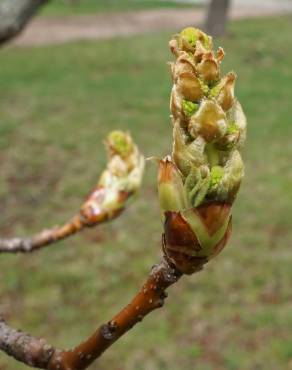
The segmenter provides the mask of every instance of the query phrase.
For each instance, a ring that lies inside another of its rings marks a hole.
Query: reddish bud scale
[[[124,210],[124,206],[109,208],[111,207],[105,208],[103,205],[106,195],[107,189],[102,186],[97,186],[95,190],[89,195],[86,201],[82,206],[80,210],[80,214],[82,217],[82,221],[88,226],[92,225],[93,226],[100,222],[103,222],[107,220],[112,219],[116,217]],[[127,199],[132,195],[128,192],[123,191],[119,191],[117,196],[118,204],[124,205]]]
[[[217,255],[225,246],[231,234],[232,224],[230,213],[230,205],[226,203],[212,202],[191,210],[198,215],[205,226],[211,238],[222,226],[228,216],[229,220],[224,236],[213,246],[211,253],[204,254],[204,248],[201,244],[197,236],[180,212],[165,212],[165,218],[163,240],[163,247],[166,258],[178,268],[183,274],[191,274],[201,269],[205,263]]]

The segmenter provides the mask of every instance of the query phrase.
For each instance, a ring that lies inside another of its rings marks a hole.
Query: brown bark
[[[65,224],[61,226],[50,229],[45,230],[35,235],[30,238],[22,238],[0,239],[0,254],[5,252],[14,253],[29,253],[51,244],[57,242],[70,236],[76,233],[82,229],[85,225],[82,220],[77,214],[72,220]]]
[[[167,296],[165,291],[168,287],[177,282],[182,275],[179,271],[163,259],[160,264],[153,266],[149,276],[142,288],[128,305],[124,308],[107,323],[99,327],[93,335],[72,350],[60,350],[48,345],[44,339],[37,339],[26,333],[11,328],[5,322],[0,320],[0,349],[17,360],[22,362],[29,366],[43,369],[54,370],[81,370],[85,369],[94,361],[108,348],[135,325],[143,320],[143,318],[154,310],[163,306],[164,300]]]
[[[171,285],[177,282],[182,274],[164,260],[160,264],[153,267],[149,276],[142,288],[130,303],[124,308],[106,324],[100,326],[94,334],[85,341],[73,349],[68,351],[56,351],[52,357],[48,369],[51,370],[84,370],[108,348],[135,325],[151,312],[156,309],[163,306],[166,295],[165,290]]]
[[[206,32],[210,34],[212,36],[220,36],[224,35],[226,31],[226,27],[228,19],[228,12],[231,2],[230,0],[211,0],[208,10],[206,22],[205,26]]]
[[[0,0],[0,45],[8,41],[22,31],[23,29],[38,10],[42,5],[46,4],[50,0]]]
[[[47,343],[44,339],[35,338],[28,334],[24,332],[10,328],[0,317],[0,349],[10,356],[21,362],[22,362],[29,366],[44,369],[48,368],[49,361],[55,349],[49,345]]]
[[[81,206],[79,214],[75,215],[72,219],[63,225],[44,230],[41,232],[31,237],[25,238],[21,238],[17,237],[13,238],[0,238],[0,253],[30,253],[69,237],[81,231],[86,227],[92,227],[111,220],[117,217],[124,209],[123,205],[132,194],[127,192],[120,192],[119,195],[120,204],[121,206],[116,209],[106,210],[108,209],[100,210],[97,214],[92,211],[93,207],[95,211],[99,209],[99,200],[101,199],[100,194],[104,192],[104,188],[97,186],[90,194],[88,198],[82,206]]]

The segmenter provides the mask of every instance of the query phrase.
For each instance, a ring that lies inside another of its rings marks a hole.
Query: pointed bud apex
[[[202,44],[205,49],[210,50],[212,47],[212,39],[203,32],[201,30],[191,27],[187,27],[181,31],[178,38],[179,42],[180,49],[183,50],[189,51],[189,49],[194,50],[192,49],[196,47],[197,41],[198,41]]]
[[[225,111],[229,110],[232,106],[234,101],[234,88],[236,77],[235,73],[230,72],[226,77],[224,84],[218,95],[218,103],[220,104],[224,111]]]
[[[132,152],[133,148],[133,143],[131,137],[127,134],[122,131],[115,130],[117,131],[112,131],[108,136],[106,140],[106,143],[110,151],[110,153],[120,155],[118,156],[124,157],[123,158],[127,156]]]
[[[217,51],[217,59],[218,63],[221,63],[225,55],[223,48],[219,47]]]
[[[178,43],[176,39],[172,39],[169,43],[169,47],[173,55],[176,57],[180,54],[179,53]]]
[[[183,39],[184,39],[193,47],[195,46],[196,42],[198,39],[198,30],[192,27],[188,27],[184,29],[180,32],[180,38]]]

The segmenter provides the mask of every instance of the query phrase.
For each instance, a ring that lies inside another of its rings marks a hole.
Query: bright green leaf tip
[[[207,85],[200,81],[201,83],[201,87],[203,91],[204,94],[207,95],[208,95],[209,91],[209,87]]]
[[[199,104],[191,102],[192,101],[183,100],[182,104],[183,110],[186,116],[190,117],[192,115],[198,110],[199,106]]]
[[[219,93],[220,91],[220,86],[219,84],[210,89],[210,96],[215,98]]]
[[[236,122],[234,122],[230,124],[227,129],[227,134],[231,134],[229,135],[235,134],[239,131],[238,124],[237,126]]]
[[[187,27],[180,32],[180,37],[182,37],[186,39],[192,47],[195,47],[197,40],[200,40],[205,48],[209,50],[212,46],[212,42],[211,44],[210,39],[207,34],[196,28],[192,27]]]
[[[195,44],[198,38],[198,29],[192,27],[188,27],[184,29],[183,29],[180,34],[181,37],[185,37],[191,46],[195,46]]]
[[[132,148],[132,144],[129,135],[128,135],[122,131],[116,130],[110,133],[107,138],[110,147],[118,154],[122,156],[126,156],[127,155],[131,152]]]
[[[210,175],[210,189],[211,191],[216,189],[222,178],[224,174],[224,170],[223,167],[219,166],[215,166],[213,167],[212,167]]]

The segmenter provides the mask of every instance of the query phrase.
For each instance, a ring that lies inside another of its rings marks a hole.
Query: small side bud
[[[107,137],[105,142],[109,155],[109,159],[106,170],[104,170],[95,189],[88,197],[86,201],[80,209],[80,213],[87,224],[94,224],[116,216],[122,211],[128,198],[140,188],[144,170],[144,158],[139,151],[129,134],[121,131],[113,131]]]

